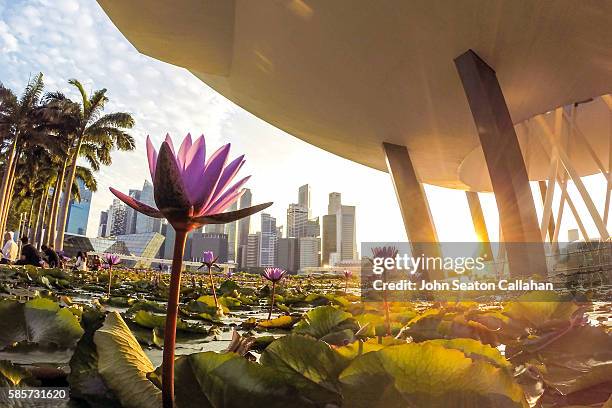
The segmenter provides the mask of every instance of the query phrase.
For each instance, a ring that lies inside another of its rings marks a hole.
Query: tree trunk
[[[8,214],[12,199],[15,182],[16,181],[15,176],[17,164],[17,158],[20,153],[20,148],[15,148],[15,154],[14,158],[10,161],[11,165],[8,169],[8,175],[5,171],[5,175],[7,175],[7,179],[6,188],[3,193],[0,207],[3,209],[0,212],[0,231],[5,231],[6,227]]]
[[[32,221],[33,213],[36,201],[36,198],[34,194],[33,194],[31,198],[31,202],[30,207],[28,214],[27,223],[26,234],[29,240],[32,241],[31,233],[32,231]]]
[[[55,241],[55,232],[57,215],[60,197],[66,170],[67,164],[66,160],[57,176],[51,203],[51,206],[48,217],[47,228],[46,234],[44,242],[48,245],[53,245]]]
[[[15,160],[15,156],[18,140],[18,135],[15,135],[14,139],[8,154],[5,171],[2,179],[2,183],[0,187],[0,216],[4,215],[4,206],[8,193],[10,181],[11,180],[10,175],[12,171]],[[0,220],[0,232],[4,231],[5,227]]]
[[[42,193],[38,208],[36,223],[34,228],[33,239],[36,246],[39,250],[41,246],[41,236],[40,232],[42,229],[41,227],[44,223],[45,213],[47,205],[48,189],[44,189]]]
[[[72,186],[74,182],[76,172],[77,162],[79,155],[81,146],[83,141],[83,137],[80,137],[76,148],[74,151],[70,170],[65,182],[65,193],[62,198],[57,220],[57,235],[55,241],[55,250],[63,250],[63,244],[70,201],[72,194]]]

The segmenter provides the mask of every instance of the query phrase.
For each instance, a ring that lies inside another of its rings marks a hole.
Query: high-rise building
[[[155,219],[151,217],[145,215],[141,213],[137,213],[136,217],[136,221],[135,228],[136,233],[154,232],[155,228]],[[144,181],[143,187],[140,193],[140,200],[141,202],[150,206],[155,207],[155,204],[153,190],[153,185],[147,180]]]
[[[77,184],[79,189],[80,201],[72,200],[70,201],[67,224],[66,225],[66,232],[81,235],[86,235],[90,209],[92,194],[91,190],[87,188],[82,180],[78,177]]]
[[[100,216],[100,218],[98,230],[98,237],[106,237],[107,235],[108,215],[108,211],[101,211]]]
[[[268,214],[266,213],[261,213],[261,232],[259,254],[259,266],[266,267],[270,267],[275,266],[276,261],[275,257],[276,253],[277,236],[276,229],[276,219]]]
[[[309,185],[305,184],[299,188],[298,195],[298,204],[300,205],[307,210],[307,217],[310,218],[311,216],[311,189]]]
[[[277,254],[278,252],[277,262],[277,266],[284,269],[290,273],[296,273],[299,269],[299,243],[298,238],[282,238],[278,240],[278,247]]]
[[[336,227],[335,237],[336,241],[335,248],[331,241],[333,237],[332,225],[333,219],[329,217],[324,221],[323,254],[323,262],[329,262],[328,265],[333,265],[332,258],[342,261],[347,260],[354,260],[357,258],[356,237],[356,214],[355,206],[350,206],[342,205],[341,200],[341,193],[334,192],[329,194],[328,212],[328,216],[334,216]],[[338,255],[333,256],[334,252]]]
[[[257,233],[248,235],[248,238],[246,250],[246,258],[245,267],[255,267],[259,266],[260,247],[261,233],[257,231]]]
[[[130,207],[127,207],[126,212],[126,234],[132,234],[136,233],[136,228],[137,214],[139,213]],[[136,200],[140,200],[141,191],[136,189],[130,189],[128,195]]]
[[[190,234],[191,243],[189,259],[193,261],[202,261],[202,253],[205,251],[212,251],[217,258],[219,263],[224,263],[228,262],[228,250],[228,237],[226,234],[206,233],[197,232]]]
[[[299,240],[299,266],[300,270],[309,267],[318,267],[320,264],[320,239],[317,237],[300,237]]]
[[[224,225],[224,231],[227,238],[227,243],[228,247],[226,253],[227,251],[227,259],[233,261],[237,261],[238,249],[238,221],[234,221]],[[228,211],[236,211],[238,208],[238,202],[234,202],[229,208]]]
[[[335,214],[331,215],[325,215],[321,218],[323,219],[322,226],[322,261],[323,265],[333,266],[330,258],[331,254],[337,252],[337,224],[336,217],[338,217]]]
[[[350,206],[342,205],[340,213],[340,222],[339,226],[340,230],[340,240],[338,246],[341,260],[353,260],[357,259],[356,232],[356,225],[355,206]]]
[[[107,235],[114,236],[121,235],[125,235],[126,225],[126,206],[118,199],[114,199],[112,205],[109,207],[108,214]]]
[[[250,232],[250,216],[240,219],[238,222],[238,244],[246,247],[248,240],[248,236]],[[245,189],[245,191],[240,198],[239,203],[239,208],[242,209],[252,206],[252,194],[250,189]]]
[[[299,204],[290,204],[287,210],[287,224],[286,237],[292,237],[297,238],[305,236],[305,231],[306,223],[308,220],[308,209]]]
[[[224,234],[225,232],[225,228],[224,224],[209,224],[204,226],[204,232],[209,233]]]
[[[333,215],[340,211],[341,205],[341,194],[337,192],[333,192],[329,194],[328,209],[328,213],[329,215]]]
[[[320,231],[319,217],[315,217],[306,221],[304,231],[304,236],[313,237],[320,237],[321,232]]]

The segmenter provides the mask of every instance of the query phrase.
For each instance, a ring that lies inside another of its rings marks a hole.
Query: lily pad
[[[342,383],[346,406],[358,408],[434,407],[524,408],[528,407],[522,389],[514,381],[506,370],[496,367],[484,361],[475,361],[465,356],[463,352],[433,344],[421,343],[410,343],[402,345],[391,346],[359,356],[342,372],[339,378]]]
[[[351,314],[340,310],[331,306],[320,306],[311,310],[306,313],[301,321],[296,324],[293,330],[295,334],[306,334],[319,339],[333,332],[340,331],[346,329],[351,329],[355,332],[359,330],[359,326],[353,318]]]
[[[279,329],[291,329],[297,320],[290,316],[284,315],[277,318],[269,320],[263,320],[258,323],[258,327],[266,329],[272,329],[270,328]]]
[[[121,317],[117,312],[111,312],[107,316],[102,327],[94,333],[94,341],[98,355],[98,371],[107,385],[118,398],[123,406],[131,408],[152,408],[161,407],[161,391],[147,378],[147,374],[154,371],[153,365],[140,346]]]

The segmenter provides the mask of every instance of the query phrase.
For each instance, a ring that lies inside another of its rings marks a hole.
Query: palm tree
[[[37,122],[33,116],[39,107],[40,101],[44,86],[42,72],[29,81],[21,97],[17,98],[11,90],[0,84],[0,136],[7,145],[7,149],[3,169],[3,175],[0,187],[0,231],[4,231],[8,214],[8,210],[13,195],[12,193],[15,181],[15,173],[17,161],[21,151],[20,139],[29,132],[33,132]]]
[[[74,182],[77,169],[77,162],[82,150],[89,152],[95,151],[95,157],[104,164],[111,164],[110,151],[114,148],[121,150],[133,150],[135,146],[134,139],[123,130],[133,128],[134,120],[129,113],[119,112],[102,115],[107,100],[106,89],[97,90],[89,96],[80,82],[72,78],[69,83],[77,88],[82,98],[79,111],[75,115],[76,125],[72,133],[72,143],[69,156],[69,167],[65,177],[64,191],[68,191]],[[69,202],[70,198],[68,194],[63,194],[57,217],[57,235],[55,241],[55,247],[60,251],[63,247],[64,233],[66,226]]]

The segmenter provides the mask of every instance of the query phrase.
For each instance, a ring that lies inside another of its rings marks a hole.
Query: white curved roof
[[[515,125],[554,108],[610,93],[612,89],[612,1],[449,0],[291,0],[287,1],[211,0],[184,0],[176,3],[159,0],[97,0],[116,25],[140,52],[188,69],[212,88],[262,119],[311,144],[370,167],[386,171],[382,141],[407,145],[422,181],[446,187],[482,190],[491,188],[487,180],[481,181],[484,163],[476,129],[452,59],[472,48],[496,71]],[[584,132],[608,166],[609,109],[599,98],[593,103],[578,106],[578,117],[584,117]],[[545,178],[548,167],[534,140],[531,155],[525,154],[531,179]],[[581,174],[590,174],[598,170],[580,143],[575,143],[571,153]],[[588,118],[587,110],[597,111],[596,120]]]

